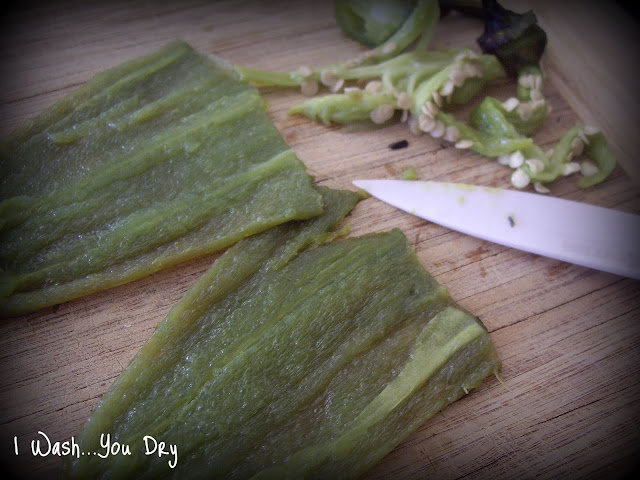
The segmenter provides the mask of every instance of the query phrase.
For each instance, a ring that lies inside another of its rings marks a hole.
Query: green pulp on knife
[[[322,213],[322,201],[304,167],[266,115],[263,102],[256,89],[240,81],[231,68],[219,60],[204,56],[182,41],[175,41],[153,54],[123,64],[99,74],[82,87],[15,131],[0,146],[0,316],[24,313],[137,279],[176,263],[222,249],[243,238],[290,220],[311,218]]]
[[[313,219],[281,225],[237,243],[222,255],[174,308],[105,395],[77,438],[82,452],[101,452],[100,435],[130,446],[131,454],[98,458],[89,454],[71,458],[66,473],[69,478],[274,478],[352,478],[362,474],[434,414],[478,384],[501,365],[487,331],[478,319],[457,307],[444,287],[438,284],[421,265],[404,235],[399,230],[333,242],[329,229],[338,224],[358,200],[356,193],[320,188],[325,201],[325,214]],[[172,469],[167,458],[144,454],[144,435],[177,446],[177,464]]]

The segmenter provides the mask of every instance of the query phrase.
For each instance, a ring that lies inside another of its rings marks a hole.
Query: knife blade
[[[457,231],[509,247],[611,273],[640,280],[640,216],[634,214],[575,201],[526,192],[446,182],[394,180],[354,180],[354,185],[382,201],[419,217]]]

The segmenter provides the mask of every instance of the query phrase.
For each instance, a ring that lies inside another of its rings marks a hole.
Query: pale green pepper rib
[[[362,91],[356,95],[344,94],[339,94],[327,95],[311,99],[290,109],[289,114],[303,114],[309,118],[315,120],[319,120],[328,125],[334,122],[345,124],[355,124],[369,121],[371,112],[376,108],[382,105],[395,105],[395,97],[389,93],[374,94]]]
[[[240,239],[293,219],[305,219],[322,213],[322,201],[304,167],[266,115],[264,101],[253,87],[239,81],[235,72],[219,61],[203,56],[179,40],[150,56],[101,74],[13,134],[1,145],[0,214],[0,265],[4,296],[0,297],[0,315],[24,313],[136,279],[173,264],[227,247]]]
[[[320,81],[322,72],[331,71],[338,77],[346,80],[368,78],[375,76],[374,71],[380,71],[378,65],[383,64],[390,59],[394,60],[396,56],[416,40],[418,40],[417,50],[421,51],[426,49],[435,31],[440,14],[438,0],[418,0],[413,10],[399,29],[386,41],[381,45],[368,51],[361,57],[313,69],[307,74],[299,70],[287,72],[272,72],[255,69],[241,65],[233,65],[242,79],[261,85],[274,85],[286,87],[300,86],[303,82],[309,80]]]
[[[460,136],[473,142],[471,149],[483,155],[497,157],[520,152],[525,160],[519,167],[531,181],[547,184],[564,175],[572,173],[568,165],[576,155],[575,142],[579,142],[586,156],[595,161],[596,172],[580,178],[577,185],[581,188],[587,188],[603,181],[609,176],[615,167],[616,162],[613,154],[607,146],[606,137],[599,131],[591,132],[589,128],[584,126],[575,126],[566,131],[558,141],[550,153],[543,152],[526,134],[537,129],[548,114],[548,107],[545,102],[540,104],[525,121],[515,110],[507,111],[502,103],[492,97],[486,97],[477,108],[471,112],[469,125],[464,124],[448,113],[438,111],[437,118],[448,126],[453,125],[461,132]],[[520,86],[518,95],[523,102],[530,101],[529,89]],[[531,159],[539,160],[542,169],[532,168]],[[540,70],[530,68],[525,71],[533,75]]]
[[[486,330],[469,315],[454,307],[449,306],[437,314],[418,335],[412,348],[410,356],[398,374],[357,416],[350,427],[338,437],[325,443],[311,446],[297,452],[284,463],[258,473],[252,479],[290,479],[303,478],[307,472],[322,468],[324,479],[331,473],[337,478],[345,478],[344,465],[330,465],[336,463],[347,463],[354,450],[362,449],[361,442],[372,435],[372,431],[412,396],[431,378],[444,368],[455,354],[482,337],[486,337]],[[469,390],[482,380],[478,378],[462,384],[462,388]],[[435,412],[444,406],[449,398],[445,397],[440,400],[439,405],[431,405]],[[349,468],[353,476],[365,472],[366,468]],[[484,376],[492,371],[484,367]]]
[[[436,118],[446,126],[455,126],[460,133],[460,138],[473,141],[471,149],[484,156],[493,157],[528,148],[533,145],[532,139],[519,135],[512,125],[506,121],[500,111],[491,107],[488,101],[489,97],[483,101],[479,107],[472,112],[469,124],[459,121],[451,114],[442,111],[438,112]]]
[[[586,188],[604,181],[611,173],[615,167],[616,163],[615,156],[608,147],[605,135],[601,131],[590,135],[585,133],[588,142],[584,147],[585,154],[590,158],[596,161],[598,171],[590,175],[584,176],[578,181],[578,186],[582,188]]]
[[[122,442],[140,446],[144,434],[179,445],[178,469],[169,470],[165,461],[137,454],[105,460],[87,457],[71,460],[70,478],[119,478],[237,478],[295,472],[295,478],[353,478],[371,466],[434,413],[475,386],[500,365],[485,328],[475,318],[456,307],[446,291],[421,266],[402,232],[397,231],[311,247],[332,236],[325,232],[349,211],[357,198],[356,194],[322,189],[326,214],[315,219],[283,225],[244,240],[226,252],[171,311],[145,346],[109,390],[77,439],[85,450],[97,449],[100,433],[110,433]]]
[[[401,54],[382,62],[370,65],[361,65],[352,67],[340,73],[345,80],[352,80],[369,79],[381,77],[388,72],[399,78],[406,76],[411,76],[418,79],[428,77],[448,65],[460,50],[454,49],[453,50],[433,51],[413,51]]]

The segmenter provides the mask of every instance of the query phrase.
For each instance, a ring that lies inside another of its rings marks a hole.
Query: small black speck
[[[405,148],[409,147],[408,146],[408,141],[405,139],[398,141],[389,145],[390,150],[397,150]]]
[[[509,223],[511,227],[514,227],[515,225],[515,221],[513,217],[514,216],[509,215],[507,218]]]

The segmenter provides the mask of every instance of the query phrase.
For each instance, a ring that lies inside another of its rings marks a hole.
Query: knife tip
[[[364,190],[368,189],[367,188],[367,182],[368,181],[359,179],[357,180],[353,180],[352,183],[355,186],[359,189]]]

